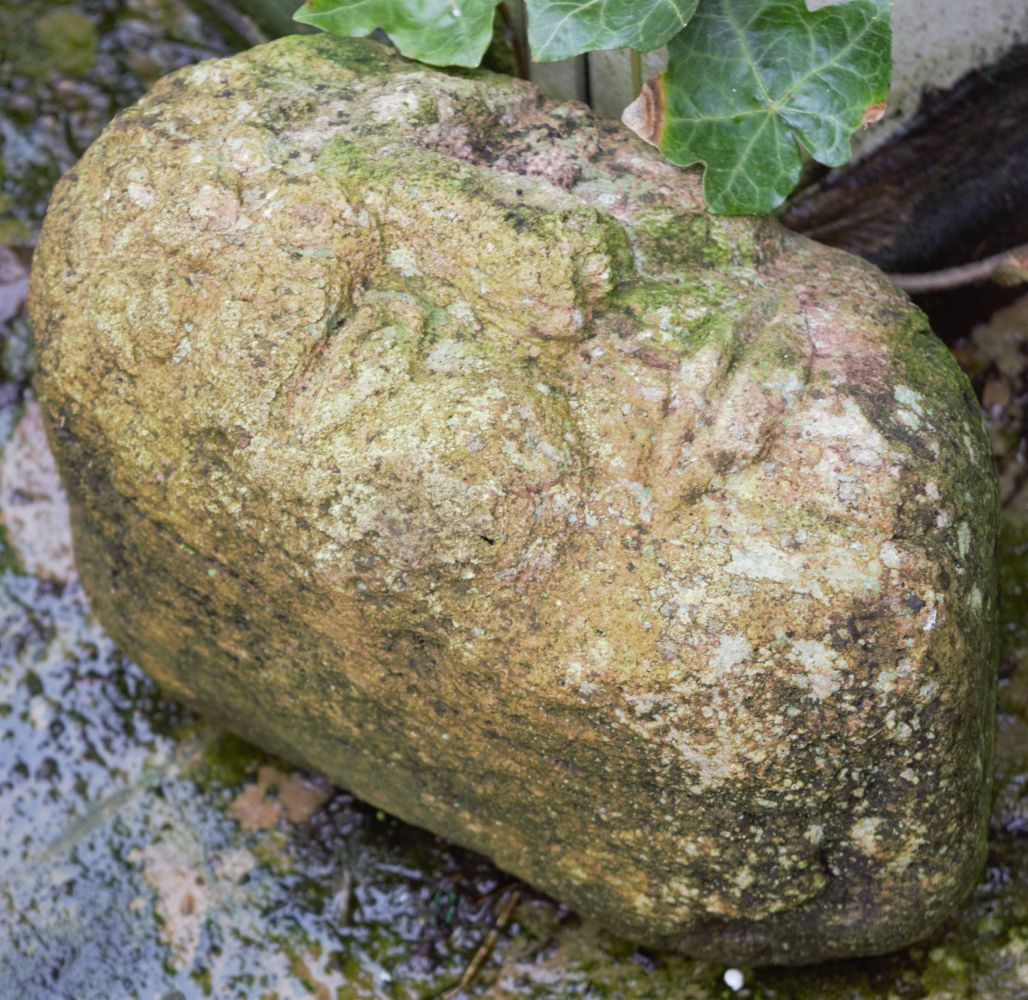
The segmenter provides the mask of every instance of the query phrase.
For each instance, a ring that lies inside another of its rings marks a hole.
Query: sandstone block
[[[979,410],[965,377],[907,300],[869,265],[784,232],[773,220],[712,218],[703,208],[698,179],[580,106],[547,104],[530,85],[481,73],[442,74],[404,61],[371,42],[297,36],[172,74],[112,123],[55,191],[33,269],[29,304],[40,347],[39,393],[72,508],[77,560],[96,612],[123,649],[179,697],[282,756],[315,768],[378,806],[490,856],[502,867],[636,940],[734,961],[795,963],[892,949],[929,932],[969,890],[983,865],[993,727],[995,483]]]

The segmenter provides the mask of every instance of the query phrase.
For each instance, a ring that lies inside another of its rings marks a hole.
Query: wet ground
[[[741,970],[742,980],[721,966],[640,951],[518,884],[483,860],[411,828],[209,726],[167,698],[134,665],[121,658],[91,616],[70,560],[65,510],[31,395],[32,347],[22,305],[26,268],[49,188],[113,113],[171,68],[239,45],[256,22],[233,24],[219,4],[173,0],[89,0],[73,5],[0,0],[0,690],[0,1000],[159,998],[424,998],[465,997],[726,998],[1028,998],[1028,297],[968,333],[954,349],[979,390],[1002,474],[1004,509],[1002,548],[1004,613],[996,792],[988,867],[976,892],[936,939],[892,956],[797,970]]]

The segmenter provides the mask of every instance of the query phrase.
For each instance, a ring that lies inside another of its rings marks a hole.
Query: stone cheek
[[[172,76],[112,125],[56,192],[33,271],[32,312],[42,353],[41,397],[74,509],[77,555],[96,610],[123,648],[177,694],[278,753],[320,769],[371,802],[465,844],[616,929],[650,943],[736,960],[795,962],[892,949],[927,932],[971,886],[982,861],[991,739],[994,489],[979,417],[962,376],[902,297],[870,268],[757,221],[703,215],[695,178],[578,108],[545,106],[528,86],[487,76],[450,77],[411,66],[370,43],[296,37]]]

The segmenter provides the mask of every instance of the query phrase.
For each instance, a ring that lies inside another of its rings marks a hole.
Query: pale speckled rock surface
[[[68,513],[67,503],[56,468],[48,449],[41,410],[33,399],[26,404],[26,415],[19,422],[0,457],[0,523],[11,538],[20,564],[34,576],[65,584],[75,575],[72,541],[67,527]]]
[[[795,962],[891,949],[928,933],[969,889],[982,866],[992,743],[995,487],[979,410],[964,377],[906,300],[871,268],[752,220],[712,219],[703,213],[696,180],[576,106],[545,107],[528,86],[487,76],[446,77],[391,57],[372,43],[293,38],[172,75],[111,125],[56,191],[32,271],[31,306],[42,355],[39,388],[71,499],[78,560],[95,609],[118,643],[173,692],[283,756],[315,766],[371,802],[492,856],[499,864],[621,932],[653,944],[737,960]]]

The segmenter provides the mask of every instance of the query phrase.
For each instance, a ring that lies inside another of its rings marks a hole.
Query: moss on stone
[[[31,75],[43,75],[55,71],[74,77],[84,77],[93,68],[97,55],[97,32],[93,20],[82,12],[74,8],[58,8],[39,18],[35,23],[34,27],[38,51],[32,54],[38,58],[22,57],[21,69]]]

